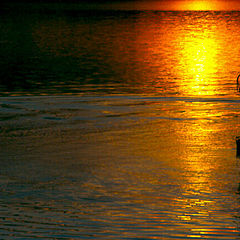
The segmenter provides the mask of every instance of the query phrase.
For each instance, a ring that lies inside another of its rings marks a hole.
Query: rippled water
[[[236,79],[239,70],[240,12],[135,12],[64,12],[59,13],[3,14],[0,23],[1,84],[0,111],[0,184],[1,188],[0,207],[0,235],[2,239],[202,239],[240,239],[240,204],[239,186],[240,162],[236,154],[235,137],[240,135],[239,126],[240,99]]]

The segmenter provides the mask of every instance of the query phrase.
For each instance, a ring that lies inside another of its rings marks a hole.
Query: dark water
[[[239,203],[240,163],[236,153],[235,139],[240,133],[239,126],[240,98],[236,79],[240,69],[240,12],[176,12],[104,11],[96,12],[68,11],[52,12],[1,12],[0,29],[0,87],[1,91],[0,104],[0,239],[240,239],[240,210]]]

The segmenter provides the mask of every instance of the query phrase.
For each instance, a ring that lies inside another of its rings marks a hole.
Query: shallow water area
[[[0,54],[8,56],[1,63],[1,71],[0,124],[0,193],[0,236],[4,239],[190,239],[239,239],[239,203],[240,163],[236,153],[236,137],[240,135],[239,126],[240,98],[236,78],[240,65],[234,51],[238,49],[240,12],[102,12],[91,16],[78,13],[73,17],[66,13],[58,15],[46,14],[40,18],[38,14],[29,14],[27,18],[5,15],[2,26],[8,26],[1,36],[8,43],[7,48],[1,48]],[[18,33],[24,33],[26,43],[20,48],[17,43]],[[24,23],[25,28],[18,28]],[[15,55],[11,49],[16,49]]]
[[[239,100],[196,99],[128,96],[95,97],[24,97],[2,98],[1,113],[5,111],[1,134],[1,189],[2,236],[62,239],[68,238],[131,239],[160,239],[183,238],[238,239],[238,226],[239,202],[238,188],[239,184],[239,161],[236,157],[235,141],[238,124]]]

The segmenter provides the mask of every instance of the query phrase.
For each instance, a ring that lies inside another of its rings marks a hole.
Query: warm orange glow
[[[147,10],[192,10],[196,11],[217,10],[239,10],[240,8],[240,2],[235,0],[226,1],[222,0],[163,0],[161,1],[151,0],[149,1],[140,1],[134,4],[128,3],[121,4],[121,7],[127,8],[127,7],[140,9]]]
[[[186,1],[181,0],[183,1],[177,1],[174,3],[175,5],[176,10],[193,10],[197,11],[210,10],[216,10],[220,8],[221,6],[221,2],[217,1],[202,0],[188,1],[184,0]]]
[[[144,81],[149,81],[147,85],[153,84],[156,91],[162,91],[163,83],[162,77],[163,73],[163,69],[169,74],[180,80],[176,83],[171,79],[166,82],[166,87],[178,92],[182,95],[191,96],[199,96],[203,97],[210,96],[218,96],[223,90],[224,86],[219,85],[219,80],[218,75],[220,71],[224,71],[227,67],[228,60],[223,58],[224,55],[223,48],[226,52],[231,46],[222,40],[221,35],[227,34],[224,22],[206,19],[204,12],[191,15],[191,19],[188,18],[187,13],[183,15],[186,17],[181,26],[171,24],[171,20],[179,17],[174,13],[171,14],[172,19],[163,21],[165,25],[159,29],[161,22],[153,21],[147,27],[139,29],[136,41],[137,51],[140,65],[139,67],[143,69],[150,60],[151,64],[151,76],[146,76]],[[148,46],[147,51],[142,51],[141,46]],[[230,60],[234,59],[233,55]]]
[[[181,66],[185,66],[184,71],[185,76],[187,75],[191,77],[191,81],[188,81],[188,85],[182,85],[182,87],[188,89],[180,89],[184,92],[187,92],[192,95],[199,95],[197,96],[206,95],[214,95],[217,91],[213,84],[209,85],[208,81],[213,81],[213,78],[209,77],[216,75],[217,69],[217,64],[218,44],[213,34],[209,34],[206,30],[204,34],[199,31],[194,31],[186,38],[190,38],[183,44],[182,49],[182,55],[183,57],[179,59],[181,63]],[[195,38],[191,38],[194,34]]]
[[[110,3],[109,2],[96,4],[98,3],[91,4],[79,3],[77,7],[91,9],[91,8],[104,9],[111,9],[134,10],[168,10],[172,10],[176,11],[180,10],[193,10],[197,11],[214,10],[240,10],[240,2],[236,0],[229,0],[231,1],[224,0],[146,0],[130,1],[132,0],[126,1],[122,1],[114,1]]]

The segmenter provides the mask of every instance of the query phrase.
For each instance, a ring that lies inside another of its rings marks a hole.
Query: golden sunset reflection
[[[215,184],[211,176],[214,169],[217,170],[217,162],[213,164],[212,158],[206,155],[210,151],[212,151],[214,138],[212,136],[217,129],[210,129],[208,125],[203,121],[193,125],[189,125],[187,129],[183,132],[179,132],[179,134],[182,134],[181,138],[183,141],[182,143],[183,151],[181,155],[182,168],[189,173],[185,175],[186,184],[182,186],[184,190],[188,195],[190,191],[191,192],[195,192],[195,194],[200,194],[200,192],[210,193],[212,191]]]
[[[187,12],[183,14],[181,26],[170,24],[179,18],[178,13],[172,13],[166,18],[164,12],[154,15],[152,14],[148,17],[151,18],[151,22],[145,24],[143,29],[142,23],[136,24],[142,28],[136,29],[136,58],[138,58],[137,67],[144,70],[142,75],[142,79],[138,78],[140,83],[146,86],[154,86],[156,91],[160,93],[166,89],[170,92],[177,93],[184,96],[215,97],[225,93],[225,87],[222,81],[219,77],[221,73],[227,78],[231,78],[227,72],[227,64],[237,57],[233,56],[226,57],[226,52],[232,54],[230,50],[231,42],[224,41],[222,36],[228,35],[228,31],[226,27],[226,23],[212,19],[211,14],[206,18],[204,12],[200,12],[193,13],[190,18]]]
[[[222,63],[220,58],[219,60],[220,52],[219,54],[220,49],[217,30],[209,28],[207,23],[201,19],[197,20],[198,25],[196,26],[191,25],[186,27],[192,30],[188,31],[187,35],[180,35],[176,37],[180,45],[179,52],[177,55],[179,63],[177,72],[178,72],[180,78],[182,78],[183,84],[179,86],[181,92],[186,93],[190,95],[197,96],[210,96],[218,94],[219,90],[217,86],[217,73],[219,68]]]
[[[72,56],[78,59],[77,63],[81,68],[81,59],[89,58],[90,61],[94,55],[95,61],[101,63],[102,67],[98,69],[96,73],[89,71],[90,80],[97,76],[102,72],[104,76],[110,68],[114,75],[114,80],[118,81],[122,81],[122,79],[132,86],[141,86],[141,93],[145,93],[152,92],[166,95],[169,94],[177,94],[184,96],[214,97],[224,94],[229,91],[223,81],[219,76],[224,76],[230,83],[235,84],[231,80],[237,72],[238,57],[231,49],[236,47],[236,53],[239,49],[239,45],[231,46],[232,42],[237,41],[238,35],[235,36],[229,35],[229,29],[231,25],[224,21],[217,21],[218,15],[215,13],[208,13],[207,18],[205,12],[193,12],[190,17],[188,12],[181,13],[177,12],[166,13],[164,12],[143,12],[138,14],[128,22],[122,19],[114,24],[110,25],[106,19],[95,27],[96,22],[91,23],[86,30],[81,22],[71,26],[67,21],[63,20],[59,22],[50,22],[36,26],[35,30],[33,34],[34,40],[41,51],[48,52],[58,57],[67,57]],[[235,62],[229,75],[228,65],[230,61]],[[119,65],[123,66],[127,63],[127,71],[119,70]],[[101,38],[102,32],[109,32],[107,39]],[[87,49],[88,55],[83,55],[84,49]],[[132,32],[131,41],[126,41]],[[228,41],[224,40],[223,36],[228,36]],[[181,25],[171,23],[180,21]],[[122,32],[117,31],[120,28],[124,28]],[[103,54],[107,56],[105,59],[102,58]],[[90,29],[95,28],[93,33]]]
[[[216,10],[222,7],[222,3],[219,1],[200,0],[194,0],[196,1],[176,1],[175,3],[175,7],[180,10],[192,10],[197,11],[212,10]]]
[[[140,1],[133,4],[130,1],[127,5],[126,3],[118,4],[118,7],[124,9],[128,8],[131,9],[135,8],[145,10],[167,10],[186,11],[184,10],[191,11],[210,11],[231,10],[238,10],[240,7],[239,1],[235,0],[226,1],[222,0],[170,0],[172,1],[164,0],[154,0],[146,1],[142,0],[144,1]]]
[[[208,195],[214,195],[216,190],[219,186],[219,183],[216,178],[220,171],[224,171],[222,168],[221,161],[218,160],[216,154],[218,150],[217,149],[222,147],[220,141],[216,138],[222,130],[218,124],[214,124],[211,120],[218,118],[221,114],[218,109],[219,105],[201,102],[198,103],[188,103],[183,107],[185,112],[184,116],[190,118],[194,118],[197,120],[191,123],[189,122],[186,127],[180,125],[174,126],[174,136],[173,140],[179,147],[177,167],[184,173],[182,176],[183,180],[181,186],[181,192],[184,197],[181,201],[185,208],[187,213],[178,215],[178,218],[183,221],[188,222],[198,221],[202,226],[206,224],[206,219],[211,215],[213,210],[221,207],[216,203],[214,198],[209,198]],[[196,237],[196,234],[202,234],[200,230],[193,232],[193,237]],[[177,197],[175,201],[179,201],[179,197]],[[207,229],[210,231],[214,231],[214,229]],[[194,195],[194,198],[189,197]]]
[[[209,80],[210,81],[214,80],[210,77],[212,77],[216,74],[217,62],[217,47],[216,43],[213,38],[209,38],[206,36],[196,36],[192,39],[191,35],[196,35],[194,31],[190,35],[191,39],[185,42],[182,47],[182,56],[183,56],[180,60],[181,64],[184,68],[182,73],[189,76],[191,79],[186,86],[184,83],[184,88],[186,87],[188,88],[183,90],[188,92],[191,95],[214,95],[217,91],[213,84],[209,84]]]

